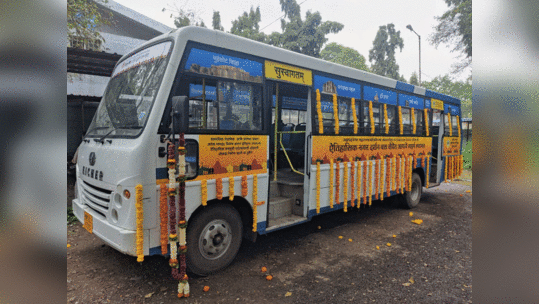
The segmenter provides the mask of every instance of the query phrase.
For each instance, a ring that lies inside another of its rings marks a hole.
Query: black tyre
[[[422,191],[422,185],[420,176],[416,173],[413,173],[412,178],[412,180],[411,191],[409,191],[404,194],[404,198],[403,203],[404,207],[408,209],[412,209],[418,205],[421,197]]]
[[[216,272],[225,268],[233,261],[239,250],[242,240],[243,228],[241,218],[236,209],[228,205],[215,205],[213,206],[205,207],[203,211],[190,220],[189,226],[187,232],[187,265],[189,270],[198,275],[204,276]]]

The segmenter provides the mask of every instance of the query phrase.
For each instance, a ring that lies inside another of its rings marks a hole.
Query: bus
[[[123,56],[116,65],[92,122],[79,148],[73,211],[86,229],[120,252],[136,257],[185,254],[188,268],[193,274],[206,275],[223,269],[234,260],[243,239],[255,241],[257,236],[306,222],[318,215],[337,210],[347,211],[371,205],[373,201],[397,196],[406,208],[413,208],[419,203],[423,189],[456,178],[462,170],[459,100],[427,89],[279,48],[219,31],[196,27],[184,27],[156,37]]]

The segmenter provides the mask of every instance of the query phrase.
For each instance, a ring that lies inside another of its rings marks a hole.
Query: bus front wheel
[[[412,209],[418,205],[421,197],[422,191],[422,185],[420,176],[416,173],[413,173],[412,178],[412,180],[411,191],[406,192],[404,196],[404,207],[408,209]]]
[[[240,215],[236,209],[229,205],[215,205],[206,207],[205,206],[203,211],[190,220],[189,226],[187,230],[187,265],[189,270],[198,275],[204,276],[221,270],[228,266],[234,259],[239,250],[241,244],[243,229]]]

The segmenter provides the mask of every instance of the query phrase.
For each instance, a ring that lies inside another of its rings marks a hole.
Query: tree
[[[320,53],[320,58],[329,61],[347,66],[361,70],[370,71],[366,64],[366,60],[364,56],[360,54],[357,50],[333,42],[325,46],[323,50]]]
[[[268,43],[277,46],[300,53],[319,58],[322,47],[327,41],[326,34],[337,33],[344,27],[341,23],[330,21],[322,22],[322,18],[319,12],[313,13],[307,10],[305,20],[301,20],[300,7],[295,0],[280,0],[281,8],[288,20],[281,19],[281,25],[282,33],[273,32],[268,38]]]
[[[88,48],[94,50],[99,50],[102,44],[105,40],[97,30],[100,26],[110,24],[110,20],[112,16],[111,12],[105,15],[98,9],[97,3],[107,3],[107,0],[98,0],[94,1],[90,0],[68,0],[67,5],[67,15],[68,39],[71,43],[71,47],[84,48]]]
[[[460,99],[461,103],[462,117],[472,118],[472,81],[471,77],[464,81],[453,81],[449,75],[443,76],[437,76],[432,80],[427,82],[423,82],[422,86],[428,89],[444,94]]]
[[[170,16],[172,18],[174,18],[174,25],[179,28],[191,25],[198,26],[206,28],[204,22],[201,18],[197,17],[197,15],[194,11],[190,10],[185,10],[182,8],[178,8],[175,3],[173,6],[169,6],[169,8],[163,8],[162,11],[164,12],[168,10],[172,12]]]
[[[460,72],[471,64],[472,58],[472,0],[444,0],[449,7],[449,10],[444,13],[441,17],[437,17],[439,23],[435,28],[435,33],[431,35],[429,41],[437,47],[441,44],[455,45],[452,51],[457,52],[461,52],[465,57],[463,61],[455,65],[454,66],[456,73]]]
[[[391,23],[386,25],[380,26],[374,41],[373,42],[373,47],[369,52],[369,61],[372,63],[371,68],[373,73],[398,80],[402,79],[399,73],[399,68],[395,58],[395,53],[397,46],[402,51],[403,45],[403,40],[400,35],[400,31],[395,31],[394,24]]]
[[[247,38],[261,42],[265,42],[266,38],[266,34],[259,32],[259,24],[261,17],[260,9],[258,6],[255,11],[251,6],[250,13],[244,12],[243,15],[239,16],[237,20],[232,21],[232,27],[230,33]]]
[[[413,85],[419,85],[418,76],[419,75],[415,72],[413,72],[410,78],[410,79],[409,83]]]
[[[212,23],[213,29],[217,30],[224,31],[224,29],[222,25],[221,24],[221,19],[219,11],[215,11],[213,12]]]

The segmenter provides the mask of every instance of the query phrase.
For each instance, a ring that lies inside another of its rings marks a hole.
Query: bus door
[[[444,132],[444,124],[442,120],[442,110],[433,109],[432,120],[432,134],[433,138],[432,143],[432,158],[430,172],[429,183],[433,184],[437,184],[441,183],[442,173],[442,167],[443,162],[442,155],[442,147]]]
[[[270,176],[268,214],[268,225],[266,230],[269,231],[288,226],[305,221],[307,216],[307,200],[305,196],[304,185],[309,185],[308,175],[305,174],[307,159],[311,159],[306,150],[307,125],[309,121],[307,111],[310,92],[309,88],[305,86],[266,80],[267,100],[272,101],[272,117],[270,131],[270,143],[269,147],[270,155]]]

